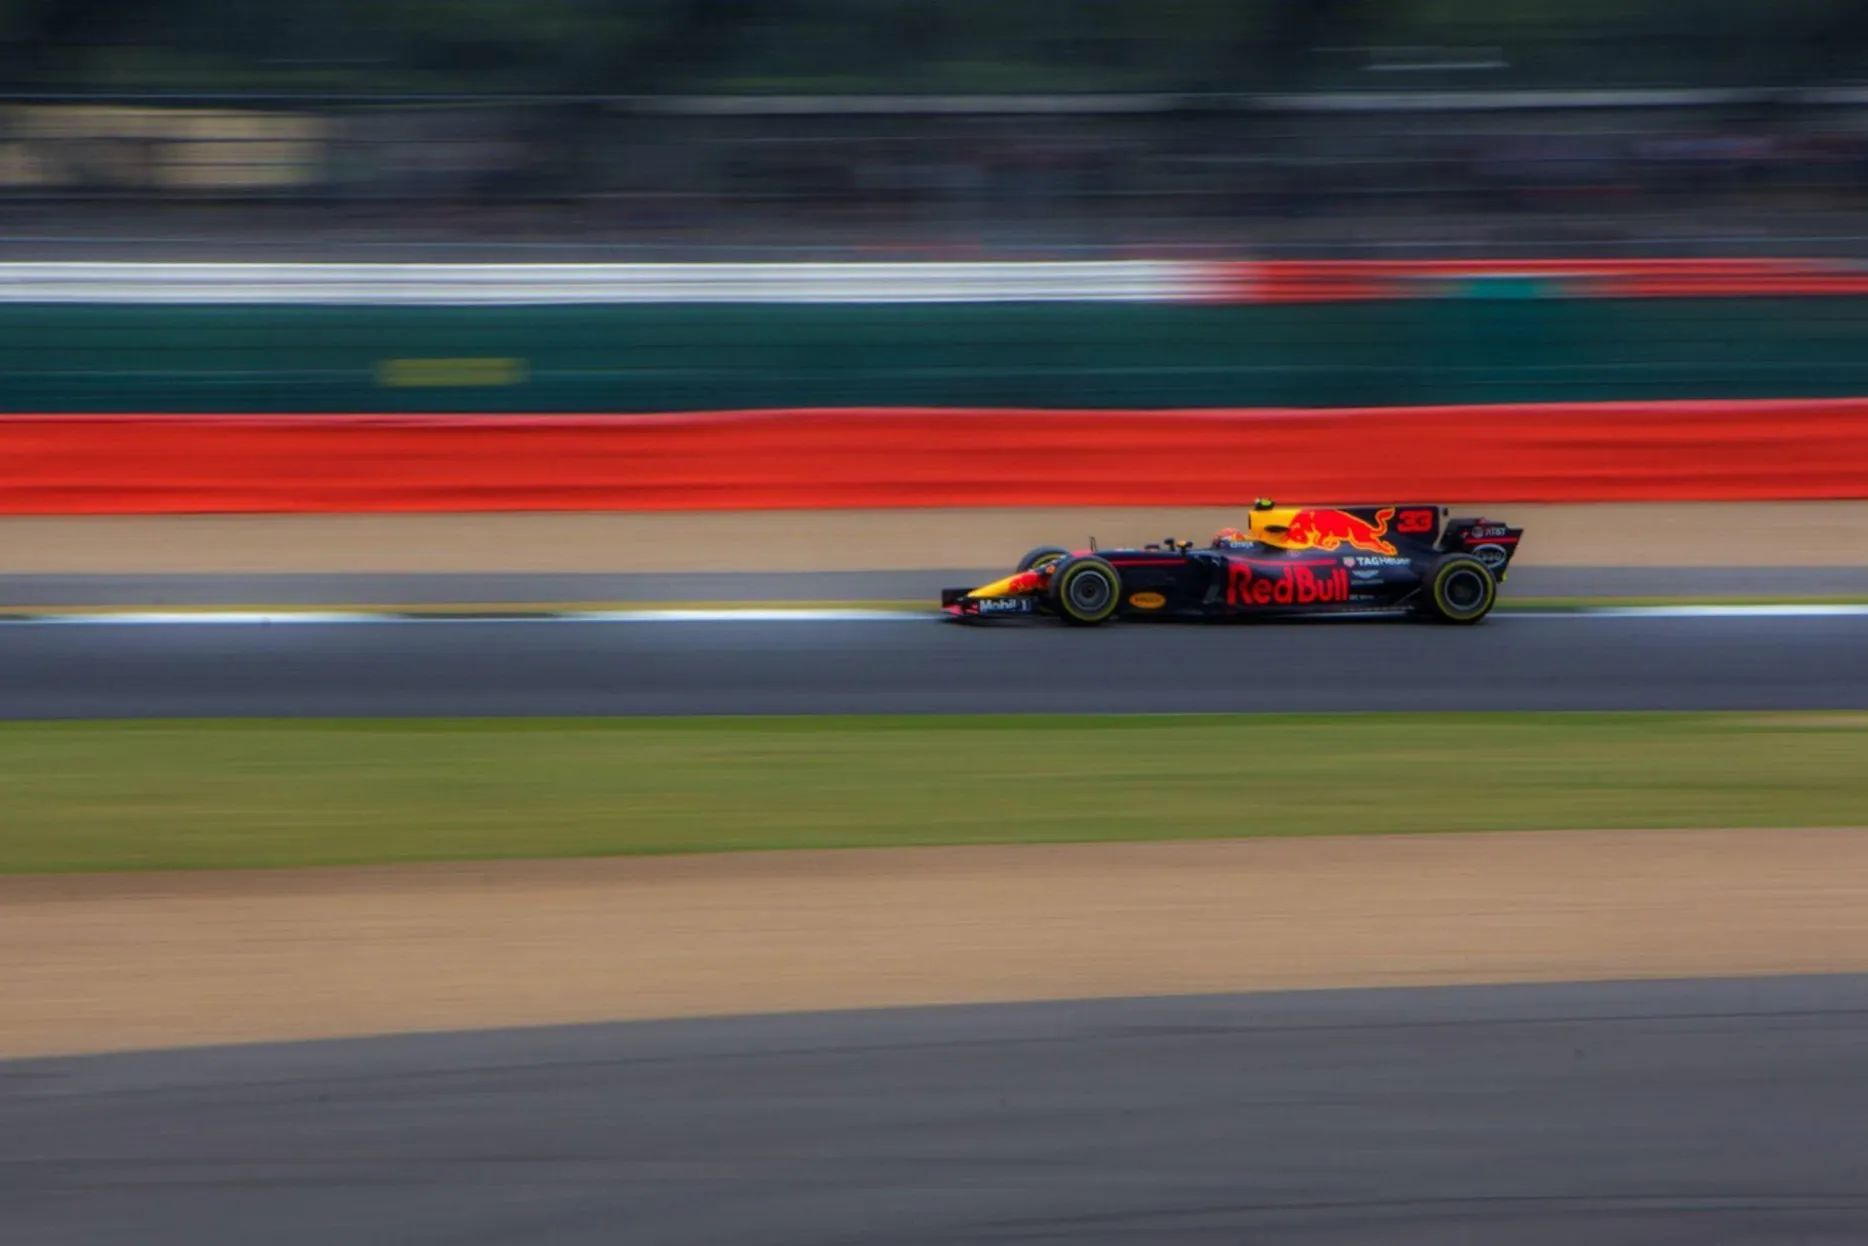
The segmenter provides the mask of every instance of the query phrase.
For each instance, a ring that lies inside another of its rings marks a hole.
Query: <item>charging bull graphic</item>
[[[1376,512],[1376,523],[1372,524],[1343,510],[1331,509],[1308,509],[1300,511],[1294,516],[1288,530],[1287,540],[1292,547],[1334,551],[1344,544],[1365,552],[1396,555],[1396,546],[1383,539],[1396,510],[1389,506]]]

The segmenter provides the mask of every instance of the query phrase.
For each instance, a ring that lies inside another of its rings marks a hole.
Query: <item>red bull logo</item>
[[[1383,538],[1395,513],[1394,507],[1378,510],[1375,525],[1340,509],[1310,509],[1299,511],[1293,518],[1287,533],[1287,542],[1294,547],[1334,551],[1343,545],[1367,552],[1393,555],[1397,552],[1395,546]]]
[[[1227,601],[1230,606],[1296,606],[1342,604],[1350,601],[1350,579],[1347,571],[1339,567],[1322,574],[1310,566],[1296,565],[1281,569],[1281,574],[1269,575],[1244,562],[1233,562],[1229,567]]]

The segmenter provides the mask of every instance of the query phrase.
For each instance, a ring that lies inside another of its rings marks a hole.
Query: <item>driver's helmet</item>
[[[1261,538],[1252,531],[1228,527],[1216,534],[1213,543],[1213,548],[1234,548],[1260,543]],[[1275,504],[1270,498],[1257,498],[1252,507],[1253,512],[1263,512],[1273,509]]]

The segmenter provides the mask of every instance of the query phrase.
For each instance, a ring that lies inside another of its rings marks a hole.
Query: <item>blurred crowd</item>
[[[673,252],[701,247],[1021,251],[1535,246],[1768,247],[1787,237],[1828,237],[1853,246],[1868,176],[1868,2],[1856,0],[1198,0],[394,0],[336,0],[278,10],[244,0],[0,0],[0,255],[146,246],[567,246]]]
[[[1782,132],[1715,125],[1679,131],[1582,132],[1538,129],[1533,121],[1503,133],[1432,135],[1398,129],[1393,118],[1374,117],[1334,135],[1205,134],[1191,143],[1164,124],[1156,135],[1124,142],[1090,136],[1044,143],[1019,138],[973,141],[928,137],[747,145],[728,156],[713,192],[816,208],[929,209],[1016,215],[1025,206],[1142,205],[1193,214],[1299,215],[1370,210],[1394,205],[1508,212],[1635,207],[1648,203],[1756,201],[1760,206],[1794,196],[1852,206],[1868,187],[1868,133],[1843,130]]]
[[[808,247],[837,250],[1173,253],[1199,249],[1266,252],[1418,245],[1586,245],[1767,247],[1785,238],[1853,238],[1868,197],[1868,107],[1746,115],[1640,109],[1296,113],[1160,111],[1128,114],[992,115],[639,116],[596,109],[489,105],[470,108],[269,112],[132,108],[82,112],[67,130],[40,105],[24,126],[0,107],[0,255],[43,255],[56,237],[79,249],[209,241],[306,247],[321,243],[573,246],[656,250]]]

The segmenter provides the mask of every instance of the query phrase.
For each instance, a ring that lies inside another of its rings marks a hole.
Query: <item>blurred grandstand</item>
[[[641,258],[842,256],[1732,254],[1868,254],[1868,4],[1852,0],[1256,0],[342,0],[276,6],[245,0],[0,0],[0,256],[7,258]]]

